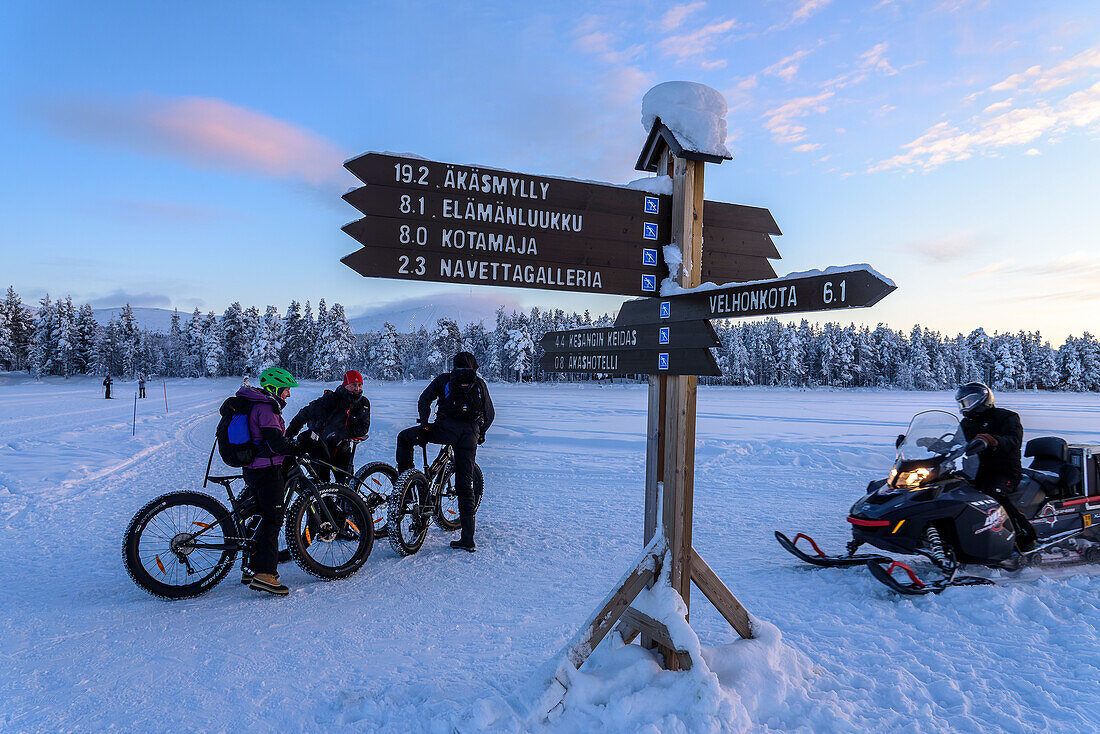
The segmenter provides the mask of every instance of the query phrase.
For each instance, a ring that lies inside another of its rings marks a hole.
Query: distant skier
[[[352,450],[350,439],[366,437],[370,424],[370,402],[363,394],[363,378],[359,372],[352,370],[345,372],[342,384],[333,391],[326,390],[323,395],[300,409],[287,427],[287,436],[299,438],[302,449],[313,457],[328,462],[349,473],[352,471]],[[322,465],[315,465],[314,469],[323,482],[329,482],[330,470]],[[335,481],[344,482],[348,477],[338,474]],[[303,427],[308,428],[304,436],[298,436]]]
[[[102,383],[105,389],[105,399],[111,399],[111,388],[113,381],[111,375],[108,373]]]
[[[974,484],[977,489],[997,500],[1008,514],[1017,530],[1017,546],[1023,551],[1033,549],[1037,535],[1028,520],[1009,498],[1022,478],[1021,461],[1021,448],[1023,441],[1023,430],[1019,415],[1013,411],[994,407],[994,399],[990,388],[981,382],[970,382],[958,388],[955,399],[963,416],[961,426],[967,441],[980,440],[986,445],[979,453],[980,462]]]
[[[485,382],[477,374],[478,365],[473,355],[468,352],[458,352],[453,359],[453,370],[436,377],[423,392],[418,401],[418,425],[404,430],[398,435],[396,453],[398,473],[414,468],[413,447],[431,443],[451,445],[454,450],[461,531],[460,539],[451,543],[452,548],[473,552],[477,549],[474,541],[475,523],[475,499],[473,491],[473,475],[477,446],[484,442],[486,432],[494,421],[495,411]],[[436,423],[428,423],[431,404],[438,400]]]
[[[139,398],[143,399],[146,397],[145,388],[145,375],[139,375]]]
[[[250,381],[250,377],[247,375],[245,375],[242,380],[241,387],[251,387]]]

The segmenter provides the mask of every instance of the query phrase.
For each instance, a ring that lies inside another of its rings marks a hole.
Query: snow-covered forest
[[[32,310],[10,286],[0,306],[0,369],[25,370],[36,375],[112,374],[121,376],[150,375],[205,377],[255,374],[276,363],[304,378],[330,380],[352,367],[378,380],[425,379],[448,368],[451,355],[464,348],[476,356],[487,379],[508,382],[580,379],[539,370],[540,340],[549,331],[612,323],[612,317],[534,309],[527,313],[497,311],[495,324],[472,323],[463,327],[446,318],[404,334],[388,322],[382,330],[355,336],[341,304],[291,302],[283,313],[270,304],[262,311],[233,302],[220,317],[214,313],[173,314],[167,334],[141,328],[128,304],[105,325],[98,324],[89,303],[77,307],[70,298],[52,300],[47,296]],[[723,346],[715,350],[724,376],[704,380],[711,384],[811,387],[871,387],[908,390],[943,390],[971,380],[982,380],[999,390],[1038,389],[1100,392],[1100,343],[1091,333],[1068,337],[1057,350],[1037,332],[988,333],[980,327],[967,334],[945,335],[917,325],[908,333],[881,325],[873,329],[853,325],[790,323],[769,319],[714,322]]]

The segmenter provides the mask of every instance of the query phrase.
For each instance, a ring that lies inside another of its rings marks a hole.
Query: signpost
[[[566,647],[565,663],[578,667],[616,625],[627,642],[640,636],[643,646],[657,650],[669,670],[690,668],[693,660],[666,625],[630,606],[641,590],[666,577],[689,610],[691,583],[695,584],[742,637],[753,636],[747,612],[692,546],[692,530],[697,376],[721,374],[710,349],[720,344],[709,320],[873,306],[896,286],[865,264],[776,278],[769,260],[780,256],[770,237],[781,233],[768,209],[703,200],[704,164],[728,159],[729,155],[694,149],[658,119],[653,124],[636,168],[670,176],[672,196],[615,186],[370,152],[344,165],[366,184],[343,197],[366,216],[342,228],[363,246],[342,261],[364,276],[642,296],[623,305],[613,326],[553,332],[542,338],[544,371],[650,375],[643,556]],[[559,704],[570,677],[558,671],[548,679],[543,714]],[[686,292],[657,297],[666,278]],[[704,279],[727,284],[698,289]],[[671,269],[664,257],[670,244],[679,252],[670,252]]]

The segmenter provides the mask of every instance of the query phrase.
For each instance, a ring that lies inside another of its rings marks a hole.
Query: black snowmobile
[[[1054,436],[1029,440],[1024,455],[1033,459],[1011,500],[1030,521],[1038,537],[1035,547],[1022,554],[1016,549],[1016,531],[1006,510],[994,499],[976,490],[972,483],[978,469],[978,453],[986,447],[981,439],[967,443],[957,417],[944,411],[926,411],[914,417],[905,436],[899,436],[895,463],[888,477],[869,483],[866,495],[852,506],[848,519],[854,535],[845,555],[827,556],[812,538],[800,533],[792,540],[777,530],[775,536],[784,548],[807,563],[826,567],[865,565],[880,582],[902,594],[937,593],[950,586],[992,584],[989,579],[959,574],[962,566],[969,564],[1013,570],[1040,561],[1073,562],[1100,562],[1100,490],[1083,481],[1082,469],[1070,463],[1068,443]],[[928,558],[942,575],[934,580],[922,581],[909,565],[884,555],[856,553],[865,543],[890,553],[918,555]],[[806,540],[812,552],[795,547],[800,540]]]

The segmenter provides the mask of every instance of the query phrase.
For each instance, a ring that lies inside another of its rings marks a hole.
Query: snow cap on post
[[[728,108],[723,96],[715,89],[695,82],[673,81],[656,85],[644,95],[642,103],[642,124],[649,134],[636,165],[636,170],[655,172],[666,147],[676,156],[690,160],[718,163],[733,158],[725,145],[727,130],[725,118]]]

